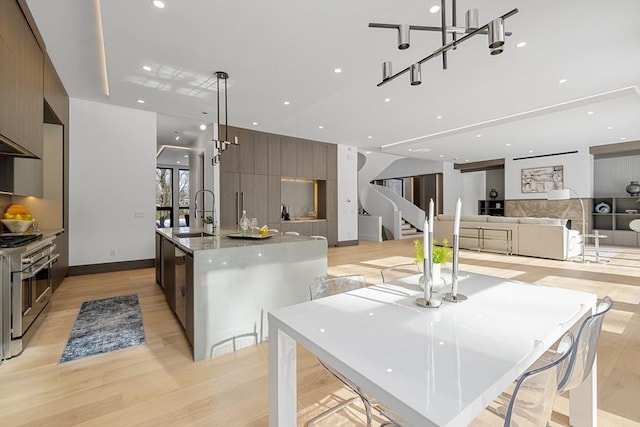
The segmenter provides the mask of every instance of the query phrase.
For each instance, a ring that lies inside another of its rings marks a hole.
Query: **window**
[[[172,168],[156,168],[156,226],[160,228],[168,227],[172,227],[173,219],[172,208],[173,188],[172,184],[173,172]]]
[[[178,212],[179,222],[179,226],[189,226],[189,209],[190,205],[189,200],[189,170],[184,169],[180,169],[178,172],[179,179],[178,180],[178,185],[179,189],[178,196],[178,204],[179,208]]]

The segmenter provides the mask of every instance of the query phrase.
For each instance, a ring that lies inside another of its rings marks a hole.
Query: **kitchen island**
[[[190,228],[156,229],[156,275],[158,283],[163,286],[168,303],[184,327],[187,336],[193,347],[194,360],[199,361],[230,352],[243,347],[256,344],[268,338],[267,314],[271,310],[309,300],[308,284],[316,278],[327,274],[327,242],[303,236],[273,235],[264,239],[245,239],[229,238],[228,234],[236,234],[235,230],[224,231],[214,236],[203,234],[202,229]]]

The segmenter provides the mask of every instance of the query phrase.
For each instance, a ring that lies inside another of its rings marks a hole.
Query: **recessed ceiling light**
[[[392,100],[390,98],[386,98],[385,97],[384,102],[389,102]]]
[[[512,145],[509,143],[506,144],[507,148],[508,147]]]
[[[466,158],[465,162],[469,162],[471,160],[467,159]]]
[[[176,161],[177,164],[180,164],[180,161]]]
[[[529,150],[529,153],[533,153],[534,151],[533,150]]]
[[[561,79],[560,78],[559,83],[562,84],[567,82],[567,79],[565,78]]]
[[[442,115],[439,115],[435,118],[440,119],[444,118],[443,117]]]
[[[434,14],[440,11],[440,6],[438,5],[433,5],[428,9],[429,13]]]
[[[614,129],[613,128],[613,126],[609,126],[605,129],[610,130]]]
[[[153,0],[152,3],[156,8],[161,8],[159,9],[165,8],[165,5],[163,1],[159,0]]]
[[[594,113],[594,111],[589,111],[588,110],[587,115],[593,115]]]
[[[483,136],[481,134],[477,134],[476,137],[476,138],[480,138]]]
[[[290,102],[288,101],[284,101],[284,105],[290,105]]]
[[[185,154],[184,157],[184,158],[188,158],[189,156]]]
[[[442,154],[440,154],[439,157],[442,158],[445,156]]]
[[[620,137],[620,140],[625,140],[628,138],[624,137]]]
[[[201,124],[200,126],[200,130],[206,130],[207,126],[205,124]]]
[[[370,151],[365,151],[365,154],[369,154],[372,152]]]
[[[516,44],[517,49],[518,48],[524,47],[526,44],[527,43],[523,41]]]
[[[176,136],[175,139],[176,141],[180,139],[180,136]]]
[[[258,122],[252,122],[253,125],[256,126],[258,125]]]
[[[318,126],[319,129],[323,129],[323,126],[321,125]]]
[[[372,139],[372,136],[370,135],[366,138],[371,139]]]
[[[340,68],[335,68],[334,71],[336,73],[341,73],[342,71],[342,69]]]
[[[141,68],[146,71],[151,71],[151,67],[146,65],[145,65]]]
[[[413,151],[410,147],[408,150],[409,152]]]
[[[143,104],[146,102],[144,100],[140,99],[138,99],[137,102],[141,104]]]

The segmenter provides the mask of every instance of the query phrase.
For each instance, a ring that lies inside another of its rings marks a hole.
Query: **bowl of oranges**
[[[1,221],[4,226],[12,233],[22,233],[28,230],[33,225],[34,220],[28,209],[21,205],[11,205],[6,210]]]

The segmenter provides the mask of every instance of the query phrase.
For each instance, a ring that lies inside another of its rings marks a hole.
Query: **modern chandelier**
[[[473,8],[466,11],[465,16],[465,27],[457,27],[456,8],[456,0],[451,0],[452,12],[451,25],[447,26],[446,0],[441,0],[440,12],[441,16],[441,27],[424,26],[401,24],[369,23],[370,28],[396,29],[398,33],[398,49],[403,50],[410,48],[410,31],[429,31],[441,33],[442,45],[426,57],[393,75],[391,61],[385,61],[382,65],[382,81],[376,85],[379,87],[408,72],[410,73],[410,84],[414,86],[422,84],[421,73],[421,64],[441,55],[443,69],[447,70],[447,52],[456,49],[462,43],[477,35],[488,35],[488,46],[491,55],[498,55],[503,52],[505,36],[511,36],[510,32],[505,32],[504,21],[519,12],[516,8],[500,16],[481,26],[478,26],[478,9]]]
[[[213,164],[219,164],[221,159],[221,154],[226,150],[228,145],[239,145],[238,137],[236,135],[231,143],[228,138],[228,133],[227,84],[227,80],[229,77],[228,73],[221,71],[214,72],[216,79],[217,105],[217,114],[218,134],[217,139],[213,140],[217,152],[213,157]],[[220,80],[223,80],[224,84],[224,138],[222,138],[220,115]]]

